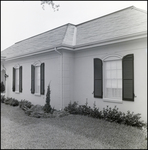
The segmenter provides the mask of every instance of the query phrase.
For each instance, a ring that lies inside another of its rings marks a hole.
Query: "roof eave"
[[[89,48],[101,46],[111,44],[122,42],[129,41],[129,40],[133,40],[147,37],[147,31],[142,32],[138,33],[125,36],[118,37],[104,40],[96,42],[85,44],[78,45],[73,47],[75,51],[76,50],[79,50]]]
[[[91,43],[83,44],[75,46],[68,45],[64,44],[58,45],[51,48],[48,48],[40,50],[41,51],[31,53],[24,55],[17,56],[9,58],[5,58],[6,61],[17,59],[30,56],[39,54],[47,52],[55,51],[55,48],[59,50],[63,49],[71,51],[75,51],[85,49],[96,47],[102,46],[105,45],[113,44],[117,43],[122,42],[133,40],[147,37],[147,31],[143,31],[145,32],[142,32],[130,35],[119,37],[109,39],[101,41]]]

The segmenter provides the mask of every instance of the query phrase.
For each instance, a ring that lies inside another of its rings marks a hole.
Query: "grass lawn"
[[[88,116],[73,115],[69,115],[64,117],[58,118],[35,118],[25,115],[24,111],[18,107],[11,106],[1,103],[1,149],[147,149],[147,140],[145,140],[145,136],[143,131],[134,127],[107,122],[108,121],[87,117]]]

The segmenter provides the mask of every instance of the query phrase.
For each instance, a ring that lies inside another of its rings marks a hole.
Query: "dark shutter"
[[[22,92],[22,66],[20,66],[19,69],[19,92]]]
[[[13,68],[13,78],[12,89],[13,93],[15,90],[15,68]]]
[[[40,67],[40,92],[43,96],[44,94],[44,66],[45,66],[43,62]]]
[[[122,94],[123,100],[132,101],[134,101],[134,55],[132,54],[128,55],[127,55],[123,57],[122,64],[122,86],[123,84],[122,90]]]
[[[95,58],[94,61],[94,97],[102,98],[103,96],[103,82],[102,73],[103,75],[102,68],[102,60],[98,58]]]
[[[35,90],[35,66],[31,65],[31,93],[34,94]]]

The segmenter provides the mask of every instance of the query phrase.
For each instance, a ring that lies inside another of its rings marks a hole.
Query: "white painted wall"
[[[7,68],[7,73],[9,76],[6,80],[7,87],[6,96],[8,97],[12,97],[17,99],[20,100],[24,99],[30,101],[34,104],[38,104],[43,105],[45,104],[46,98],[47,87],[50,81],[51,81],[50,88],[51,86],[51,106],[57,109],[59,109],[62,107],[61,94],[61,87],[60,89],[61,83],[61,76],[60,71],[61,73],[60,60],[60,55],[56,52],[48,52],[48,53],[32,56],[26,58],[16,59],[18,60],[10,61],[5,63],[5,67]],[[32,64],[37,61],[40,61],[42,64],[44,61],[45,65],[45,93],[46,94],[38,96],[33,94],[32,95],[30,90],[31,88],[31,64]],[[18,94],[12,91],[12,69],[17,63],[23,67],[22,79],[23,77],[23,92]]]
[[[142,113],[142,119],[147,122],[147,44],[147,39],[141,39],[139,40],[134,40],[127,42],[112,44],[95,48],[88,49],[76,51],[74,52],[66,50],[60,50],[61,55],[56,52],[47,52],[43,54],[31,56],[24,58],[19,59],[12,61],[5,62],[6,72],[9,76],[6,80],[6,84],[7,88],[6,92],[6,96],[15,98],[19,100],[24,99],[30,101],[34,104],[44,105],[46,100],[46,93],[48,84],[51,80],[51,106],[57,109],[61,109],[68,105],[70,101],[72,102],[76,101],[80,104],[85,104],[87,99],[89,106],[93,107],[94,101],[101,111],[107,105],[112,108],[116,105],[120,111],[126,112],[129,110],[135,113]],[[112,55],[119,55],[122,57],[128,54],[134,54],[134,87],[136,96],[134,102],[126,101],[122,101],[122,103],[116,103],[106,102],[99,98],[94,98],[93,92],[94,90],[94,80],[93,59],[98,58],[102,59],[107,56]],[[38,60],[45,63],[45,95],[37,96],[31,93],[31,64]],[[12,91],[12,69],[16,64],[23,65],[23,92],[18,94]]]
[[[143,39],[139,40],[135,40],[127,42],[117,43],[119,44],[113,44],[105,46],[101,46],[97,48],[94,48],[77,51],[75,52],[74,63],[74,101],[78,101],[79,104],[84,104],[86,103],[86,99],[88,99],[88,105],[92,107],[93,107],[93,103],[95,102],[97,106],[101,110],[107,106],[112,107],[112,108],[116,105],[121,111],[126,112],[129,110],[132,112],[137,113],[141,113],[142,115],[142,119],[146,121],[147,123],[147,55],[146,51],[147,47],[146,43],[147,39]],[[134,55],[134,89],[136,97],[135,98],[134,102],[126,101],[122,101],[122,103],[116,103],[106,102],[102,100],[104,99],[98,98],[94,98],[94,95],[92,94],[94,90],[94,79],[93,60],[94,58],[98,58],[102,59],[107,56],[110,55],[121,55],[122,57],[126,55],[133,53]]]
[[[63,49],[63,93],[64,107],[68,105],[70,101],[73,102],[73,98],[74,88],[73,90],[74,86],[73,87],[74,80],[73,82],[74,76],[74,53],[70,51],[64,51]]]

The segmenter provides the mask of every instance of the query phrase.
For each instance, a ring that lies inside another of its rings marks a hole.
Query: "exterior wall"
[[[99,48],[94,48],[77,51],[75,52],[74,63],[74,101],[78,101],[79,104],[85,104],[87,99],[87,101],[89,106],[93,107],[94,102],[95,102],[97,107],[101,110],[107,106],[112,107],[112,108],[116,105],[119,109],[121,111],[126,112],[130,109],[130,112],[139,113],[143,114],[141,116],[143,120],[147,121],[147,47],[146,43],[147,39],[139,39],[141,40],[136,40],[125,42],[103,46],[97,47]],[[103,99],[99,98],[94,98],[94,95],[92,94],[94,90],[94,71],[93,60],[94,58],[98,58],[102,59],[107,56],[112,55],[119,55],[123,57],[124,56],[128,54],[132,54],[133,53],[134,55],[134,92],[136,96],[134,100],[134,102],[126,101],[122,101],[122,103],[105,102]]]
[[[18,60],[9,61],[5,62],[5,66],[7,69],[6,71],[9,76],[6,80],[7,87],[9,87],[6,91],[6,97],[12,97],[18,99],[19,101],[23,99],[30,101],[34,104],[37,104],[44,105],[46,101],[46,97],[47,87],[50,81],[51,81],[50,88],[51,86],[51,106],[57,109],[59,109],[62,107],[61,94],[61,73],[60,75],[61,69],[61,61],[60,57],[62,57],[56,52],[47,52],[49,53],[39,54],[41,55],[30,56],[26,58],[16,59]],[[45,64],[45,93],[44,95],[36,96],[38,95],[31,94],[31,64],[35,63],[37,61],[44,62]],[[12,68],[18,64],[23,67],[22,78],[22,86],[23,90],[22,93],[20,93],[18,94],[12,91]]]
[[[74,52],[66,50],[60,50],[61,55],[56,52],[46,52],[46,53],[19,59],[11,61],[5,61],[6,74],[10,75],[6,80],[6,96],[15,98],[19,100],[24,99],[30,101],[34,104],[44,105],[46,100],[47,86],[51,80],[51,106],[57,109],[61,109],[68,105],[70,101],[72,102],[76,101],[80,104],[85,104],[87,100],[89,106],[93,107],[94,101],[100,110],[108,106],[113,108],[116,104],[120,111],[126,112],[129,110],[135,113],[141,113],[143,118],[147,123],[147,62],[147,39],[141,39],[139,40],[135,40],[102,46],[95,48],[88,49],[76,51]],[[122,101],[122,103],[105,102],[102,98],[94,98],[93,92],[94,90],[94,73],[93,58],[99,58],[103,60],[106,57],[112,55],[119,55],[123,57],[128,54],[134,54],[134,92],[136,96],[134,102],[126,101]],[[37,61],[44,62],[45,64],[45,94],[38,96],[31,94],[31,65]],[[12,91],[12,68],[18,64],[23,66],[23,92],[18,94]]]
[[[68,105],[70,101],[73,102],[73,95],[74,91],[73,87],[74,71],[74,52],[68,51],[63,51],[63,102],[64,100],[63,105],[64,107]]]

